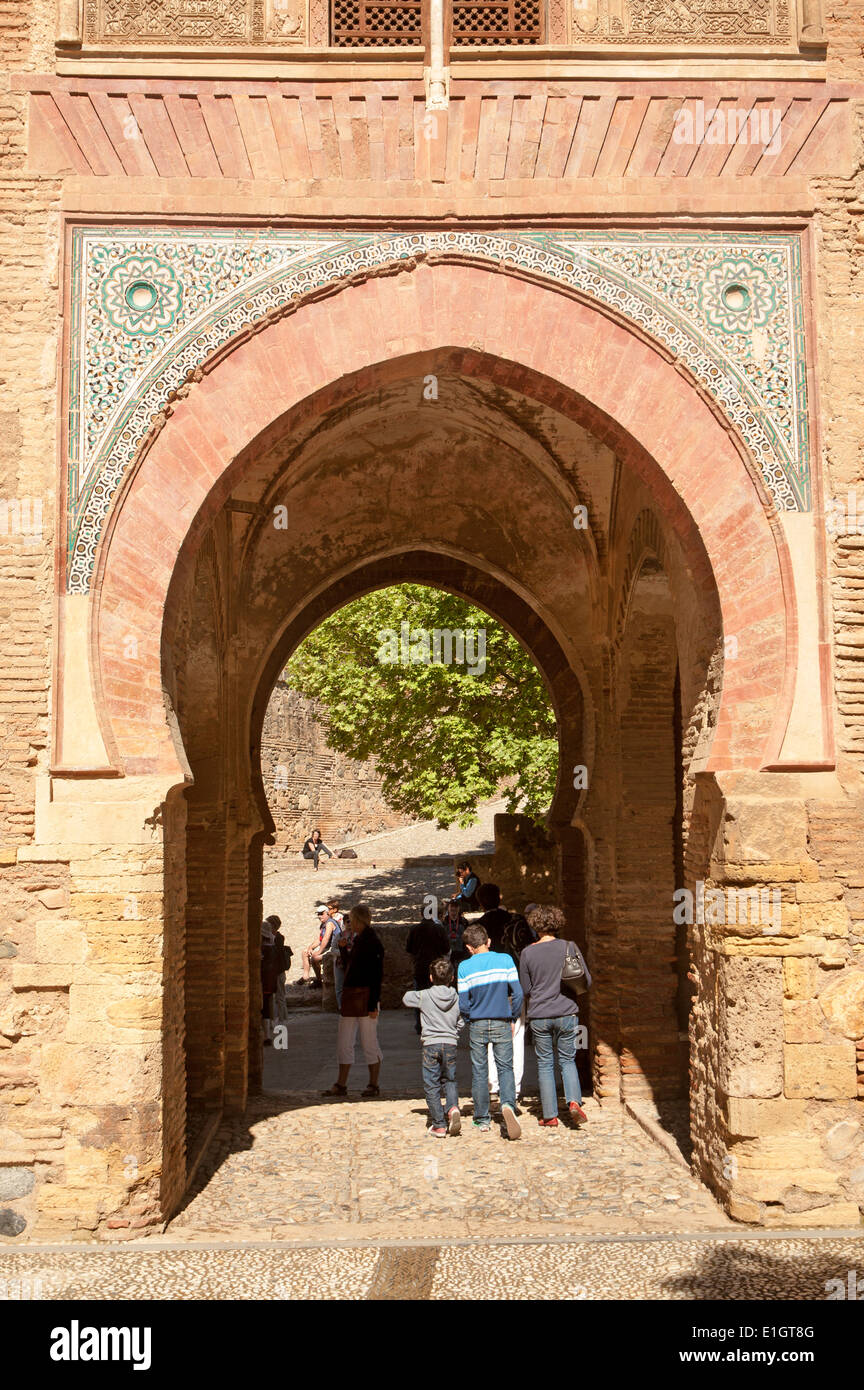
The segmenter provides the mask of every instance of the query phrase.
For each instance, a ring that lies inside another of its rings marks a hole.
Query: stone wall
[[[689,929],[697,991],[690,1022],[692,1131],[698,1172],[719,1192],[735,1218],[764,1225],[858,1225],[864,1192],[864,1129],[861,1124],[861,1044],[864,1037],[864,971],[861,967],[861,922],[852,919],[843,897],[858,876],[850,865],[848,836],[861,810],[830,797],[809,801],[801,794],[809,779],[789,774],[782,779],[755,776],[727,790],[726,800],[704,784],[696,806],[689,864],[704,863],[698,849],[707,850],[706,890],[776,892],[780,919],[768,926],[749,913],[743,922],[706,921]]]
[[[31,1230],[39,1214],[51,1212],[53,1197],[75,1167],[77,1146],[49,1068],[63,1051],[70,1024],[71,961],[80,960],[80,934],[71,909],[70,863],[33,853],[37,773],[45,774],[49,757],[49,703],[56,478],[56,369],[59,329],[58,266],[60,182],[31,177],[26,170],[26,98],[11,89],[9,71],[48,61],[47,18],[42,6],[0,4],[0,260],[4,267],[0,295],[4,330],[0,358],[0,502],[4,503],[0,533],[0,1236]],[[81,1224],[96,1225],[92,1205],[82,1201]]]
[[[512,911],[523,912],[528,903],[560,903],[562,896],[560,848],[554,835],[528,816],[499,813],[494,816],[495,849],[493,854],[471,856],[471,862],[483,882],[495,882],[499,887],[503,904]]]
[[[311,829],[319,827],[325,842],[343,843],[409,823],[411,819],[389,807],[384,799],[374,759],[359,762],[329,748],[315,702],[307,700],[280,680],[276,685],[267,710],[262,734],[261,765],[270,810],[276,824],[276,844],[299,850]]]

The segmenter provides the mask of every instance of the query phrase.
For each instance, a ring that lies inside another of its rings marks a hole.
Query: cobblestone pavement
[[[527,1048],[523,1139],[512,1143],[503,1138],[497,1126],[486,1135],[472,1129],[470,1115],[470,1061],[464,1041],[459,1047],[457,1072],[466,1120],[461,1137],[438,1140],[429,1135],[420,1080],[419,1044],[409,1012],[385,1011],[379,1033],[383,1055],[381,1099],[360,1100],[367,1070],[359,1062],[350,1075],[348,1100],[324,1099],[319,1093],[334,1080],[336,1016],[297,1011],[290,1020],[287,1051],[267,1049],[266,1094],[253,1100],[246,1115],[223,1123],[205,1157],[188,1204],[169,1226],[168,1236],[190,1240],[230,1236],[259,1239],[356,1237],[458,1239],[465,1236],[579,1235],[588,1232],[702,1231],[735,1229],[706,1190],[621,1109],[602,1109],[588,1098],[589,1123],[581,1130],[571,1129],[562,1116],[558,1130],[540,1129],[533,1052]]]
[[[804,1234],[701,1239],[675,1235],[624,1239],[552,1240],[497,1243],[286,1246],[136,1247],[74,1248],[0,1252],[0,1299],[165,1300],[399,1300],[643,1300],[676,1301],[776,1299],[825,1301],[829,1280],[847,1281],[848,1271],[861,1268],[864,1245],[862,1238]]]
[[[316,903],[336,895],[344,907],[362,900],[371,905],[375,925],[409,925],[419,918],[424,895],[430,893],[450,897],[455,887],[452,859],[494,851],[494,813],[505,809],[502,801],[480,807],[478,823],[466,830],[438,830],[433,822],[425,822],[355,842],[358,860],[321,859],[318,871],[296,853],[270,850],[265,855],[264,912],[281,916],[283,934],[295,953],[289,984],[300,975],[300,951],[317,937]],[[441,857],[445,863],[413,865],[405,859]]]

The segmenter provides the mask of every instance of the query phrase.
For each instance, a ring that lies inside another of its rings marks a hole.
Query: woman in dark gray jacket
[[[588,1120],[582,1106],[582,1096],[575,1056],[578,1036],[578,1004],[573,996],[562,990],[561,974],[569,943],[560,936],[566,924],[563,913],[557,907],[537,906],[527,913],[527,922],[540,939],[522,950],[519,965],[520,982],[527,1001],[527,1018],[531,1026],[537,1060],[542,1112],[539,1124],[545,1127],[558,1127],[558,1102],[555,1069],[555,1052],[556,1048],[569,1111],[578,1128]]]

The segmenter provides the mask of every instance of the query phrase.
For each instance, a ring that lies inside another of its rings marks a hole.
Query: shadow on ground
[[[776,1255],[767,1240],[743,1244],[726,1242],[706,1247],[687,1272],[662,1279],[660,1286],[670,1298],[742,1300],[788,1299],[794,1301],[825,1300],[834,1287],[829,1281],[840,1279],[846,1287],[847,1270],[838,1268],[837,1258],[820,1259],[814,1252],[814,1245],[803,1238],[794,1254]],[[790,1338],[788,1342],[772,1342],[767,1344],[759,1337],[753,1339],[753,1348],[762,1349],[767,1345],[775,1349],[800,1351],[812,1345],[806,1337]],[[770,1319],[772,1325],[779,1326],[784,1319],[775,1316]],[[719,1343],[706,1341],[700,1345],[716,1347]]]

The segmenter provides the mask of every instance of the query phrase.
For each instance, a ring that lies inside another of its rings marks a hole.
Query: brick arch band
[[[228,346],[172,408],[170,419],[146,440],[113,508],[97,561],[91,637],[95,688],[106,744],[120,771],[183,777],[164,708],[160,659],[161,636],[168,591],[176,568],[235,487],[252,450],[314,413],[447,357],[450,367],[523,393],[576,420],[602,441],[647,484],[666,526],[679,537],[695,585],[716,590],[725,631],[739,636],[739,660],[727,671],[708,768],[757,767],[776,761],[791,709],[796,651],[794,597],[787,545],[757,469],[737,433],[671,354],[630,326],[552,286],[472,264],[422,262],[407,271],[344,283]],[[116,661],[130,632],[139,638],[130,699],[130,663]]]

